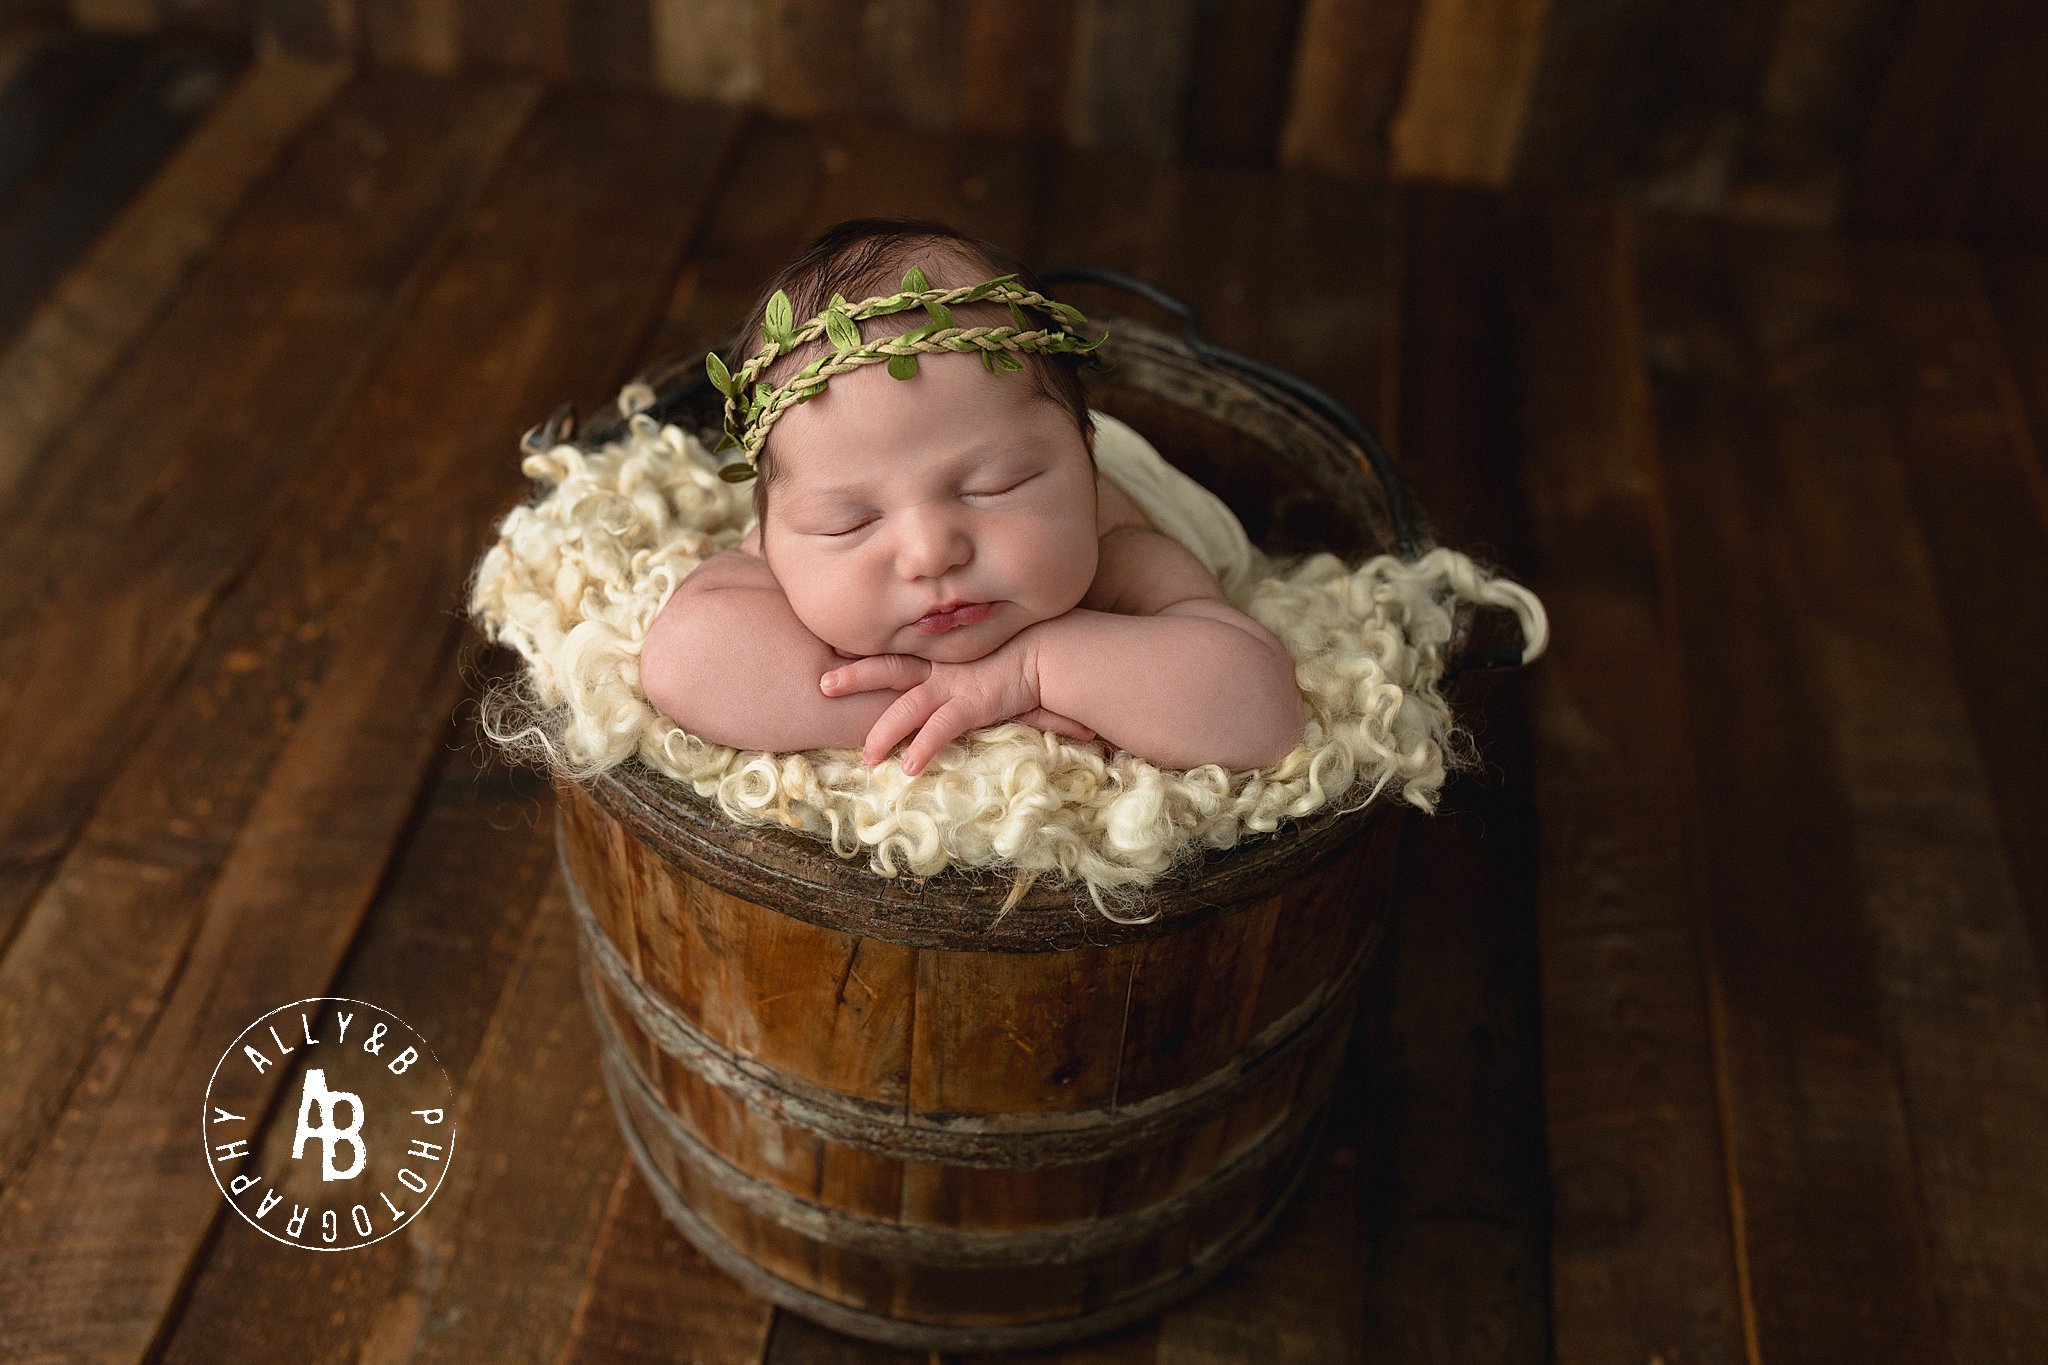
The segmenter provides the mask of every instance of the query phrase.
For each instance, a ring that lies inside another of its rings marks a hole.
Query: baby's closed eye
[[[1016,491],[1037,476],[1034,474],[1000,487],[983,492],[969,492],[963,496],[988,497],[1000,496]]]
[[[1021,491],[1039,476],[1034,473],[1001,486],[978,491],[971,489],[959,494],[962,499],[985,500],[999,500]],[[859,514],[859,520],[848,522],[838,529],[820,530],[817,534],[830,538],[849,537],[872,526],[880,518],[873,513]]]

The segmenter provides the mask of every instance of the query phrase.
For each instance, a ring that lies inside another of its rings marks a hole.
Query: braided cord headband
[[[705,359],[710,382],[725,396],[724,435],[716,450],[738,448],[745,458],[720,467],[720,478],[739,483],[756,477],[758,455],[771,426],[790,407],[822,393],[831,378],[867,365],[885,362],[892,377],[903,381],[917,375],[919,352],[977,352],[990,374],[1019,370],[1024,365],[1014,353],[1094,352],[1109,333],[1085,340],[1071,326],[1087,322],[1081,311],[1014,284],[1018,276],[1010,273],[966,288],[933,289],[921,268],[914,265],[904,274],[900,292],[850,303],[836,293],[825,311],[799,328],[793,325],[792,304],[779,289],[767,303],[761,330],[768,344],[732,373],[714,350]],[[776,359],[823,335],[834,350],[813,360],[781,386],[772,387],[758,378]],[[898,336],[863,343],[857,321],[905,311],[922,306],[930,316],[924,324]],[[1013,326],[956,327],[948,305],[979,301],[1008,303]],[[1046,313],[1050,325],[1033,325],[1026,307]]]

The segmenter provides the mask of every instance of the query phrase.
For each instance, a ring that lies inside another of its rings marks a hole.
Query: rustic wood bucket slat
[[[581,928],[583,980],[602,1043],[604,1078],[629,1146],[668,1216],[703,1253],[753,1292],[837,1330],[904,1347],[953,1350],[1043,1347],[1108,1331],[1190,1295],[1247,1249],[1285,1208],[1313,1162],[1365,973],[1373,964],[1407,813],[1389,801],[1331,813],[1221,851],[1149,889],[1145,924],[1122,924],[1076,908],[1070,890],[1040,885],[997,921],[1009,877],[958,870],[927,879],[881,877],[798,831],[741,827],[679,785],[633,761],[586,783],[558,782],[557,837],[563,874]],[[1131,423],[1236,510],[1255,540],[1275,555],[1324,547],[1351,559],[1392,547],[1386,499],[1357,447],[1292,396],[1202,362],[1166,335],[1122,319],[1090,401]]]

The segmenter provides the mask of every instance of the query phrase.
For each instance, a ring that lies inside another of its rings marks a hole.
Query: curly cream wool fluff
[[[485,729],[497,743],[561,776],[582,781],[634,756],[717,803],[736,822],[803,828],[828,839],[841,858],[867,851],[877,874],[927,876],[949,867],[1014,869],[1007,909],[1040,874],[1083,883],[1099,912],[1121,922],[1145,888],[1178,865],[1340,802],[1354,810],[1387,792],[1430,811],[1447,773],[1470,755],[1438,690],[1456,597],[1508,607],[1522,620],[1526,661],[1542,651],[1548,627],[1534,594],[1441,547],[1410,564],[1383,554],[1354,567],[1325,552],[1285,565],[1257,554],[1259,574],[1228,595],[1236,606],[1277,634],[1294,656],[1306,711],[1304,742],[1277,767],[1234,774],[1217,765],[1170,771],[1102,743],[1078,744],[1016,721],[961,737],[912,778],[894,755],[870,770],[855,748],[776,754],[717,746],[688,734],[650,706],[639,682],[638,651],[667,596],[706,557],[737,544],[752,524],[750,493],[717,477],[714,460],[694,436],[637,414],[619,439],[593,452],[566,443],[525,457],[523,472],[552,488],[508,514],[470,581],[470,610],[489,639],[519,651],[526,673],[485,700]]]

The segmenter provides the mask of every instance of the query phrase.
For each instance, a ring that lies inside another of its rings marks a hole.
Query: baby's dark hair
[[[787,295],[798,324],[823,312],[835,293],[851,301],[898,291],[903,274],[912,265],[921,266],[935,287],[967,286],[998,275],[1015,274],[1020,285],[1045,293],[1032,270],[1000,247],[933,220],[871,217],[848,220],[827,229],[763,288],[725,361],[734,372],[764,344],[761,330],[768,302],[778,289]],[[1041,354],[1021,353],[1025,375],[1042,398],[1066,409],[1085,438],[1091,425],[1079,370],[1083,357],[1069,353]],[[776,465],[766,445],[758,454],[753,494],[754,515],[764,526],[770,491],[777,481]],[[862,334],[869,339],[899,334],[921,324],[927,316],[921,309],[863,320]],[[828,345],[819,339],[778,358],[761,377],[771,384],[780,383]],[[961,325],[1010,324],[1006,305],[974,302],[952,308]]]

